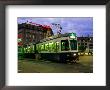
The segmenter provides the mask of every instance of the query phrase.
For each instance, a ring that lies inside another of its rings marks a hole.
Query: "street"
[[[37,60],[18,60],[18,73],[93,73],[93,56],[81,56],[78,58],[80,58],[78,62],[73,64],[56,63],[54,62],[49,61]]]

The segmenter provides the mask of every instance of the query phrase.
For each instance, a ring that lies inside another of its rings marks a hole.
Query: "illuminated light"
[[[75,38],[75,36],[70,36],[70,38]]]
[[[28,51],[30,51],[29,49]]]
[[[52,45],[53,43],[54,42],[50,42],[49,45]]]
[[[77,54],[80,55],[80,53]]]
[[[55,42],[58,43],[60,42]]]
[[[76,56],[76,53],[74,53],[74,56]]]
[[[91,53],[88,54],[91,55]]]
[[[47,45],[49,44],[44,44]]]
[[[52,37],[48,37],[51,38],[52,40]]]
[[[82,56],[84,53],[81,53]]]
[[[88,53],[85,53],[85,55],[88,55]]]
[[[71,36],[69,37],[75,39],[76,38],[76,34],[74,33],[72,33],[68,36]]]

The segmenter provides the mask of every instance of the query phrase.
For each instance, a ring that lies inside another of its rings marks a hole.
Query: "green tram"
[[[24,52],[24,57],[27,58],[31,58],[29,57],[33,58],[31,57],[35,58],[35,55],[39,55],[40,59],[43,60],[41,59],[45,60],[49,60],[57,62],[65,63],[69,62],[73,63],[71,62],[75,62],[79,60],[78,49],[77,37],[75,33],[72,33],[68,34],[57,36],[50,37],[42,40],[38,43],[24,48],[22,48],[23,54]]]

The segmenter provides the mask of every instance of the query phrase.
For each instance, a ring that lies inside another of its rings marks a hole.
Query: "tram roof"
[[[43,42],[56,39],[67,37],[68,37],[70,36],[68,35],[72,33],[65,33],[66,34],[61,34],[48,37],[41,40],[39,41],[42,42]]]

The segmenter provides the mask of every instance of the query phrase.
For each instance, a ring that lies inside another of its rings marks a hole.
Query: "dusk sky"
[[[93,18],[91,17],[70,17],[62,18],[64,17],[60,18],[55,17],[53,18],[46,18],[32,17],[19,17],[17,20],[18,23],[24,23],[28,21],[29,22],[30,22],[43,25],[47,25],[51,27],[55,35],[56,33],[57,35],[57,30],[55,26],[52,25],[52,23],[60,24],[62,28],[61,34],[62,32],[62,34],[65,33],[69,33],[73,32],[77,34],[77,36],[83,36],[81,35],[86,36],[88,36],[88,34],[91,36],[93,36]]]

